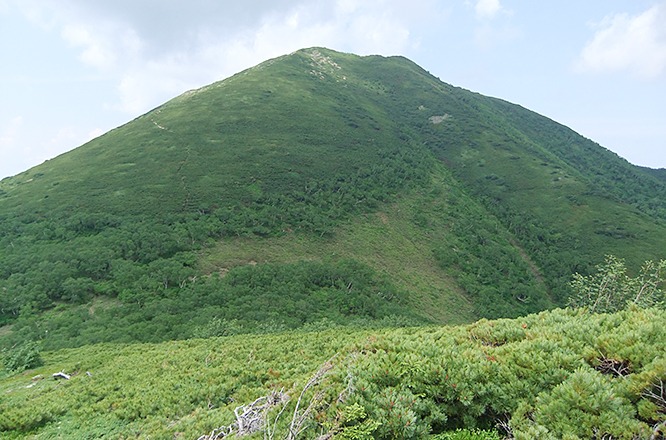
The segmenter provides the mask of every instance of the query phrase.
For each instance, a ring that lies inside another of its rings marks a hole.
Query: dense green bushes
[[[303,396],[303,409],[314,395],[319,395],[303,437],[312,439],[332,429],[343,438],[426,438],[495,439],[510,432],[516,439],[553,438],[583,439],[609,437],[621,439],[650,438],[654,426],[666,420],[663,387],[666,376],[666,311],[633,309],[613,314],[592,314],[571,310],[558,310],[511,320],[481,321],[469,326],[363,330],[339,329],[311,333],[299,332],[264,335],[248,335],[157,344],[98,345],[43,354],[45,366],[0,380],[0,432],[7,437],[30,434],[39,439],[57,435],[74,437],[96,436],[152,438],[197,437],[234,420],[233,409],[282,388],[292,398],[277,426],[278,433],[285,432],[299,393],[327,359],[333,366]],[[64,383],[30,378],[63,370],[74,375]],[[271,414],[272,421],[280,408],[276,407]]]
[[[354,214],[368,212],[395,195],[399,189],[423,181],[427,174],[427,165],[424,158],[414,151],[408,154],[406,149],[387,148],[382,154],[382,161],[365,168],[307,183],[303,190],[257,197],[249,201],[216,208],[206,207],[193,214],[171,214],[167,212],[152,219],[139,216],[123,216],[83,213],[60,216],[56,212],[49,218],[6,217],[0,224],[0,244],[6,251],[0,259],[0,325],[13,322],[20,316],[25,320],[38,320],[39,313],[61,303],[83,304],[100,295],[121,300],[126,313],[116,310],[117,314],[137,315],[144,306],[164,308],[150,303],[168,298],[176,298],[175,308],[186,313],[193,311],[194,306],[187,296],[192,288],[202,307],[220,306],[220,300],[212,300],[204,293],[216,288],[213,281],[191,287],[192,280],[203,279],[196,267],[196,251],[216,239],[232,236],[264,237],[298,232],[320,236],[331,234],[335,225]],[[353,314],[364,306],[348,304],[346,309]],[[279,304],[278,291],[274,289],[272,305]],[[236,309],[224,315],[231,319],[236,319]],[[282,309],[270,312],[275,316],[281,316]],[[310,313],[313,304],[300,314]],[[360,317],[373,315],[362,312]],[[18,328],[26,327],[19,322]]]
[[[38,343],[31,341],[27,341],[8,349],[3,349],[0,353],[2,356],[2,363],[5,370],[10,373],[16,373],[24,371],[28,369],[34,368],[42,365],[42,360],[40,354],[41,348]]]
[[[199,336],[205,337],[244,333],[269,333],[297,328],[304,325],[324,327],[342,325],[358,326],[417,323],[424,321],[404,306],[405,293],[395,288],[390,281],[367,266],[352,260],[282,264],[264,264],[234,268],[224,275],[194,278],[194,272],[169,260],[157,260],[147,265],[145,273],[138,271],[134,265],[126,268],[128,280],[123,282],[125,287],[118,295],[118,300],[97,301],[90,305],[57,308],[42,316],[28,311],[14,323],[12,335],[6,337],[6,344],[29,340],[38,340],[48,349],[78,346],[93,343],[116,341],[128,342],[133,341],[155,342]]]
[[[592,315],[563,311],[533,315],[517,320],[481,321],[460,331],[396,331],[387,339],[380,338],[361,347],[365,355],[359,362],[356,401],[362,402],[371,418],[382,422],[376,433],[378,438],[421,438],[425,432],[438,432],[461,428],[493,428],[499,422],[517,438],[599,438],[604,435],[616,438],[648,438],[654,424],[666,420],[662,399],[660,411],[655,409],[655,400],[645,392],[663,381],[666,341],[663,329],[666,316],[663,311],[635,310],[613,315]],[[611,367],[626,364],[626,370]],[[651,412],[640,410],[645,407],[653,408]]]

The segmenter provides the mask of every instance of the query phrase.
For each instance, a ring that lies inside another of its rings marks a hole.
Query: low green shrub
[[[474,430],[464,429],[458,429],[454,431],[431,436],[431,440],[501,440],[500,435],[496,431],[475,429]]]
[[[18,373],[42,365],[42,361],[40,353],[41,349],[39,344],[33,341],[27,341],[15,347],[5,351],[3,354],[3,362],[5,370],[11,373]]]

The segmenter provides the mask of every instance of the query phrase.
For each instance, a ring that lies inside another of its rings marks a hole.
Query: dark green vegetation
[[[306,390],[300,409],[306,409],[314,396],[315,404],[302,426],[301,438],[316,438],[323,433],[335,433],[337,439],[412,439],[432,436],[437,439],[500,439],[508,428],[516,439],[644,439],[650,438],[655,425],[666,420],[666,400],[663,383],[666,378],[666,311],[636,308],[609,315],[591,315],[581,311],[557,310],[514,319],[482,320],[469,326],[362,330],[339,328],[321,332],[292,332],[269,335],[248,335],[147,344],[101,344],[43,354],[45,366],[6,378],[0,382],[0,437],[5,438],[110,438],[193,439],[234,422],[234,410],[272,392],[288,394],[286,407],[275,426],[273,422],[285,402],[277,403],[267,413],[276,439],[284,439],[299,396],[309,379],[318,376],[318,382]],[[53,380],[51,374],[62,371],[72,376],[69,380]],[[260,432],[245,438],[265,438]]]
[[[363,57],[310,48],[262,64],[223,81],[183,95],[73,151],[0,183],[0,326],[0,345],[9,346],[24,341],[40,341],[45,350],[103,342],[157,341],[239,333],[269,333],[303,326],[465,323],[479,318],[513,317],[566,304],[572,273],[588,274],[608,253],[625,257],[630,271],[636,271],[642,261],[660,259],[666,246],[666,183],[659,173],[636,167],[565,127],[515,105],[446,85],[403,57]]]
[[[645,167],[640,167],[643,171],[656,177],[663,181],[666,181],[666,168],[654,169],[649,168]]]

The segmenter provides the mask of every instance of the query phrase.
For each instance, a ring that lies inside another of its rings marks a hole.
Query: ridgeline
[[[72,151],[0,182],[0,326],[0,339],[5,346],[32,339],[50,350],[101,342],[153,342],[202,336],[279,331],[308,325],[457,324],[484,318],[515,317],[567,304],[572,273],[588,274],[608,254],[623,256],[633,271],[645,260],[662,258],[666,243],[666,183],[658,171],[637,167],[567,128],[519,106],[447,85],[404,57],[358,56],[314,47],[270,60],[225,80],[186,93]]]

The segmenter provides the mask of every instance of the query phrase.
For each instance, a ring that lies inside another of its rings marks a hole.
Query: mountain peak
[[[74,304],[101,297],[114,298],[122,307],[138,307],[137,318],[164,299],[181,298],[183,318],[194,311],[192,299],[212,307],[254,291],[269,313],[261,314],[252,300],[244,311],[247,329],[269,316],[290,328],[325,317],[346,322],[357,316],[381,320],[391,315],[432,322],[459,322],[481,317],[515,316],[565,304],[572,272],[588,273],[607,253],[626,257],[631,268],[649,259],[658,259],[666,246],[666,181],[636,167],[563,126],[519,106],[447,85],[404,57],[357,56],[316,47],[272,59],[217,83],[186,93],[76,149],[0,183],[0,321],[12,322],[28,303],[41,311],[60,303]]]

